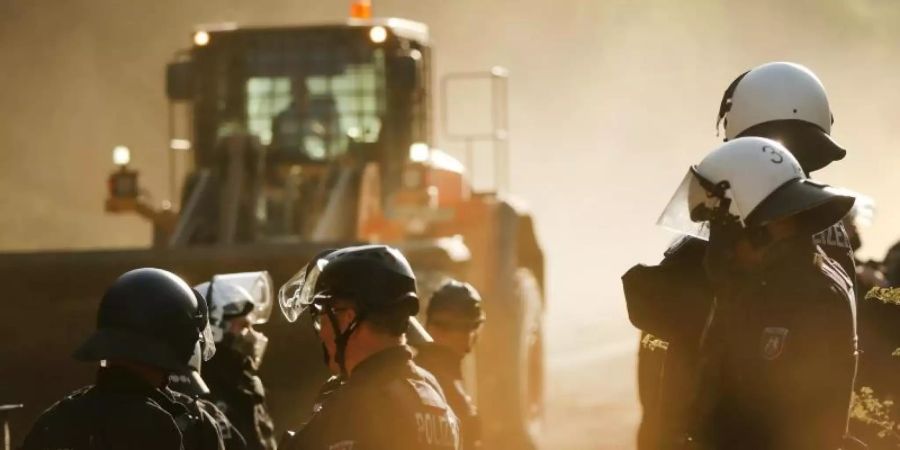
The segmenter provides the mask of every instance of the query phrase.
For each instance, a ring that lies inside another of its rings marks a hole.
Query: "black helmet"
[[[186,373],[195,368],[201,359],[209,359],[214,351],[214,346],[209,336],[207,307],[201,296],[176,275],[164,270],[152,268],[141,268],[122,274],[105,293],[100,304],[97,317],[97,329],[75,352],[76,359],[87,361],[118,359],[141,362],[172,372]]]
[[[409,315],[415,315],[419,308],[415,276],[407,260],[397,249],[382,245],[366,245],[368,246],[350,247],[335,251],[326,256],[327,263],[322,270],[316,281],[314,292],[315,302],[337,297],[352,300],[362,309],[371,310],[387,309],[404,304],[409,306]]]
[[[409,308],[409,316],[417,314],[419,307],[415,276],[408,262],[401,252],[394,248],[383,245],[364,245],[322,252],[279,289],[279,300],[282,311],[289,321],[293,321],[313,303],[324,303],[335,297],[353,301],[359,309],[369,311],[388,309],[405,305]]]
[[[328,304],[335,299],[349,300],[355,304],[356,317],[344,330],[338,331],[335,337],[336,351],[334,359],[346,377],[345,354],[347,343],[359,324],[372,315],[381,312],[399,313],[408,316],[414,316],[419,310],[415,276],[407,260],[397,249],[383,245],[364,245],[323,252],[318,255],[279,290],[279,302],[283,313],[289,321],[294,321],[306,310],[312,308],[313,314],[324,314],[331,322],[334,329],[338,330],[337,320]],[[331,358],[326,349],[325,354],[326,361]]]
[[[482,300],[479,293],[471,284],[455,280],[449,280],[442,285],[432,296],[427,309],[428,323],[446,326],[473,329],[478,327],[485,319],[485,315],[481,305]],[[436,318],[436,313],[445,313]]]

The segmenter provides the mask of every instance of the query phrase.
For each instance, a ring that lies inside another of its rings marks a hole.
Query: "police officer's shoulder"
[[[785,285],[780,287],[796,293],[819,303],[838,301],[842,303],[853,299],[853,283],[839,263],[826,255],[823,251],[819,250],[812,255],[812,264],[802,267],[798,267],[787,276],[781,278]]]
[[[664,253],[664,258],[660,264],[663,265],[681,263],[688,263],[701,261],[705,254],[707,246],[707,241],[691,236],[684,235],[678,238],[670,245]]]
[[[76,421],[83,418],[81,403],[82,397],[94,387],[88,386],[77,390],[67,395],[62,399],[56,402],[42,412],[24,439],[23,449],[38,449],[48,447],[50,439],[64,432],[59,427],[71,428],[77,426]]]
[[[177,448],[182,442],[182,434],[175,419],[168,411],[151,399],[147,398],[139,402],[120,398],[116,400],[117,407],[106,408],[105,425],[108,431],[107,435],[112,448]]]
[[[66,395],[66,396],[49,407],[41,414],[40,418],[51,417],[58,414],[64,414],[76,410],[82,401],[84,396],[94,389],[94,385],[89,385],[74,391]]]
[[[377,393],[396,406],[412,411],[420,410],[424,408],[440,410],[449,410],[443,391],[433,375],[425,370],[417,366],[413,366],[413,372],[412,376],[394,378],[381,386]]]
[[[458,418],[447,402],[442,390],[433,376],[423,369],[414,366],[413,375],[395,378],[380,387],[382,400],[396,409],[394,414],[384,414],[380,417],[372,417],[377,421],[382,421],[383,426],[373,425],[372,431],[377,435],[388,430],[407,430],[412,433],[395,439],[413,439],[420,446],[415,448],[457,448],[460,444]],[[376,437],[373,441],[378,442],[384,440]],[[401,444],[398,448],[411,448]]]
[[[80,442],[84,439],[104,441],[109,448],[149,449],[168,448],[181,448],[182,436],[172,416],[152,399],[146,397],[101,393],[92,387],[87,387],[74,392],[52,406],[42,415],[27,438],[23,448],[28,449],[53,448],[70,443]]]

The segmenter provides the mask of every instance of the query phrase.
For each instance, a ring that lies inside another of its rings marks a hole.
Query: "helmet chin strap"
[[[355,318],[351,322],[345,330],[341,331],[337,317],[330,308],[324,308],[335,334],[334,340],[336,351],[334,356],[334,360],[339,367],[341,377],[346,379],[349,375],[346,365],[346,348],[352,334],[358,329],[358,325],[364,320],[365,314],[361,311],[357,313]],[[330,355],[323,343],[323,350],[326,362],[330,364]]]

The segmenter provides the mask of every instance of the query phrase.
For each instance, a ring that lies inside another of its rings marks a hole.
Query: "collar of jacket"
[[[359,363],[353,370],[350,375],[348,383],[355,384],[385,377],[390,377],[399,372],[404,372],[408,370],[412,363],[412,352],[408,346],[404,345],[397,345],[380,351],[371,355],[367,358]]]
[[[119,367],[101,367],[98,371],[96,384],[99,389],[112,392],[131,393],[149,395],[159,390],[157,388],[136,374],[125,368]]]

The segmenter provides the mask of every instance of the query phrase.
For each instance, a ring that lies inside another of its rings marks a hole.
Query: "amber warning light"
[[[350,17],[354,19],[371,19],[371,0],[354,0],[351,5],[350,13]]]

